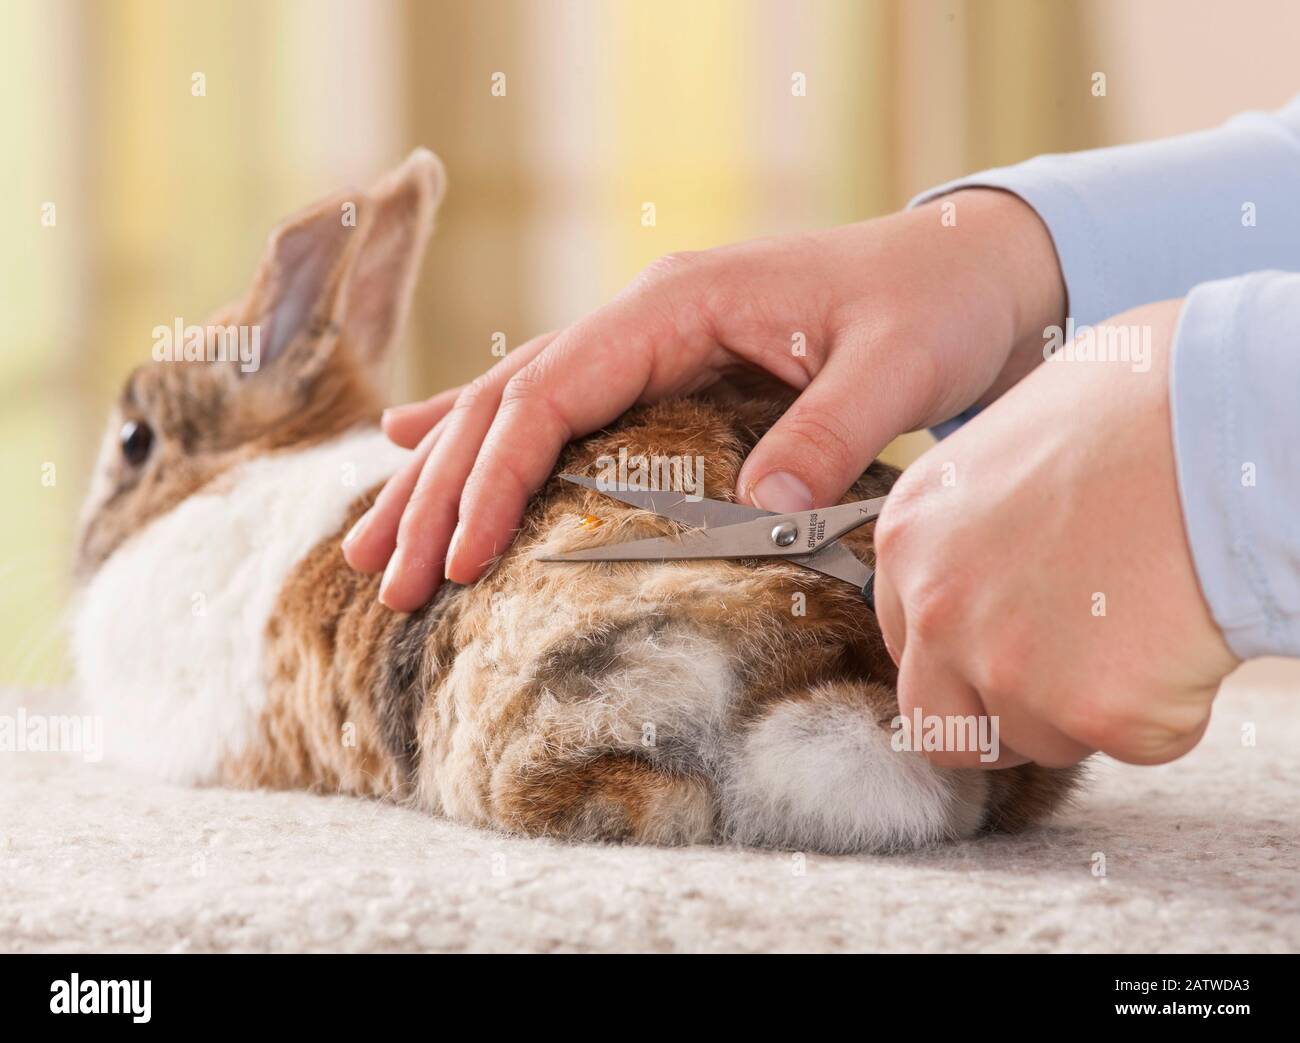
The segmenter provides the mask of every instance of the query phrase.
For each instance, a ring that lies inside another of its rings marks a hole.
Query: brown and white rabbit
[[[111,420],[83,522],[73,646],[82,694],[104,718],[108,756],[167,780],[193,784],[309,788],[400,800],[461,821],[522,833],[673,844],[724,841],[833,852],[900,849],[996,828],[1016,829],[1046,814],[1066,796],[1077,774],[1028,766],[997,772],[945,770],[891,746],[895,672],[859,592],[793,565],[726,561],[563,565],[535,562],[537,552],[667,532],[671,524],[553,478],[533,499],[516,543],[487,577],[469,588],[446,584],[426,608],[405,616],[377,602],[378,577],[352,572],[341,556],[340,540],[405,456],[377,430],[384,363],[402,326],[445,179],[434,155],[419,150],[370,192],[328,198],[277,229],[247,297],[211,321],[261,327],[262,364],[252,373],[229,361],[152,362],[132,373]],[[781,410],[779,400],[719,393],[633,409],[615,426],[570,445],[560,469],[592,475],[599,459],[619,453],[704,457],[705,495],[727,499],[746,453]],[[897,472],[874,463],[848,496],[863,499],[887,492]],[[870,526],[848,539],[860,556],[871,558]]]

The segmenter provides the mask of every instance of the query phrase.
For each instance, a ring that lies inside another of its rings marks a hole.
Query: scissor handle
[[[866,603],[874,614],[876,610],[874,596],[874,587],[875,571],[873,570],[867,579],[861,591],[863,597]]]

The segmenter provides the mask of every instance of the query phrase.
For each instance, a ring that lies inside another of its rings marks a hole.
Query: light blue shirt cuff
[[[1214,617],[1234,653],[1242,659],[1265,655],[1300,656],[1300,463],[1300,273],[1260,272],[1198,286],[1188,295],[1175,336],[1171,369],[1171,407],[1179,489],[1187,531],[1200,584]]]
[[[979,407],[973,406],[950,419],[934,425],[929,429],[931,433],[937,440],[941,440],[957,430],[980,412]]]

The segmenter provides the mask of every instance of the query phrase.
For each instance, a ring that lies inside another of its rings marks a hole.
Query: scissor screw
[[[771,533],[772,540],[777,546],[788,547],[794,543],[798,534],[797,526],[791,522],[784,522],[774,527]]]

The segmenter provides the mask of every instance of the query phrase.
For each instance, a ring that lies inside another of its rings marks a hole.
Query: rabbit
[[[439,159],[419,149],[367,193],[338,193],[275,229],[246,298],[213,316],[212,325],[259,330],[261,362],[254,370],[226,357],[150,362],[132,372],[112,414],[82,518],[77,552],[72,646],[80,692],[104,721],[109,759],[176,784],[305,789],[395,800],[461,822],[524,835],[668,845],[727,843],[832,853],[898,851],[1034,823],[1067,799],[1080,773],[1028,765],[997,771],[943,769],[892,744],[896,675],[874,616],[856,589],[780,560],[556,564],[535,560],[539,553],[672,532],[674,524],[554,477],[533,497],[515,543],[475,585],[445,584],[422,610],[400,615],[377,601],[378,577],[349,569],[340,542],[406,456],[377,429],[387,362],[403,326],[446,179]],[[781,394],[721,385],[705,393],[636,407],[613,426],[570,444],[556,471],[591,475],[623,449],[629,455],[703,457],[704,495],[730,500],[742,460],[785,405]],[[845,499],[885,495],[899,472],[873,462]],[[870,564],[871,524],[845,539]]]

